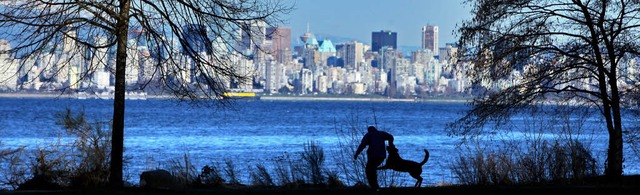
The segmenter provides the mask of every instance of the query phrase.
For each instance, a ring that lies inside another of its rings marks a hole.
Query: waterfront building
[[[231,60],[234,65],[234,68],[237,72],[237,74],[250,78],[259,74],[259,73],[255,71],[259,71],[254,69],[256,66],[253,64],[255,63],[252,59],[244,57],[243,55],[237,54],[232,56]],[[253,84],[251,80],[246,80],[248,81],[236,81],[234,82],[238,82],[236,88],[239,89],[246,91],[252,89],[252,84]],[[230,87],[230,83],[232,81],[227,81],[230,82],[224,85]]]
[[[93,82],[95,82],[93,86],[94,86],[98,89],[100,89],[105,90],[110,88],[110,79],[111,75],[109,72],[102,70],[97,70],[93,75]]]
[[[287,83],[286,67],[284,64],[280,63],[271,63],[267,65],[266,83],[264,89],[264,91],[272,94],[274,93],[278,93],[278,90],[285,86]]]
[[[138,81],[141,83],[147,83],[151,81],[154,77],[155,71],[156,73],[156,68],[155,66],[156,62],[154,58],[151,57],[151,54],[148,47],[146,46],[138,46],[138,57],[140,70],[138,73]]]
[[[317,92],[322,93],[327,93],[329,87],[328,84],[328,77],[325,75],[319,75],[316,79],[316,86]]]
[[[138,81],[140,69],[139,59],[137,47],[137,41],[133,39],[129,39],[127,43],[127,53],[126,68],[125,81],[126,85],[133,85],[138,83]]]
[[[389,87],[389,83],[387,81],[387,72],[382,70],[378,68],[374,68],[373,72],[374,76],[373,83],[371,91],[372,91],[376,94],[384,94],[388,87]]]
[[[366,94],[366,84],[364,83],[359,82],[357,83],[352,83],[351,87],[352,91],[353,94],[358,95],[362,95]]]
[[[438,26],[424,26],[421,28],[422,36],[422,49],[427,49],[431,50],[437,57],[439,55],[438,36]]]
[[[69,73],[69,89],[76,90],[78,90],[80,86],[80,80],[79,75],[82,74],[80,71],[78,66],[70,66]]]
[[[17,64],[13,63],[13,61],[11,57],[8,53],[9,50],[11,50],[11,44],[6,40],[0,40],[0,91],[8,90],[11,91],[15,91],[17,86],[17,76],[15,75],[17,72]]]
[[[438,87],[440,76],[441,76],[442,68],[441,64],[436,60],[435,60],[428,62],[425,71],[425,85],[434,90]]]
[[[312,71],[306,68],[303,68],[300,72],[300,77],[301,83],[300,90],[301,88],[300,94],[306,94],[313,91],[314,86],[313,85],[313,79],[314,79]]]
[[[76,30],[71,26],[67,26],[63,29],[68,36],[65,36],[62,41],[62,50],[57,50],[55,54],[59,56],[57,62],[53,64],[52,71],[55,77],[54,81],[62,85],[62,87],[67,87],[71,84],[69,78],[71,73],[70,71],[73,66],[77,67],[80,66],[82,58],[80,53],[78,50],[78,46],[75,40],[77,36]]]

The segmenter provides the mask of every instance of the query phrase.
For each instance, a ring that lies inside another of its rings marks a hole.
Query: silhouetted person
[[[367,163],[365,169],[366,176],[370,187],[374,189],[380,189],[377,180],[377,167],[385,160],[386,156],[386,148],[385,141],[388,141],[390,146],[394,146],[393,141],[394,139],[392,135],[386,132],[377,130],[374,126],[369,126],[367,130],[368,132],[364,135],[360,144],[358,147],[354,156],[354,159],[357,159],[358,155],[362,152],[364,148],[368,146],[367,153]]]

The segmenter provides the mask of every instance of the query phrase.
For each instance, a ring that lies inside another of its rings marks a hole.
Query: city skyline
[[[469,17],[470,7],[461,3],[465,0],[441,1],[432,0],[418,1],[408,0],[388,1],[380,0],[362,1],[358,0],[354,1],[325,0],[321,1],[297,0],[287,0],[286,2],[295,6],[290,14],[283,16],[285,21],[283,25],[291,28],[292,37],[298,37],[304,34],[308,29],[320,39],[329,35],[358,41],[371,44],[371,33],[376,31],[387,30],[398,33],[397,46],[411,46],[419,48],[421,44],[421,27],[426,26],[439,26],[439,47],[444,47],[446,43],[452,43],[458,41],[453,32],[460,23]],[[292,46],[301,44],[298,40],[292,38]]]
[[[312,93],[349,94],[363,95],[376,94],[391,97],[403,97],[424,96],[431,93],[464,93],[464,86],[468,85],[463,74],[450,74],[448,67],[456,61],[450,61],[449,55],[455,48],[442,46],[437,43],[448,45],[447,41],[439,42],[438,30],[430,34],[432,42],[429,51],[419,49],[423,39],[424,25],[419,24],[415,26],[402,22],[399,26],[410,26],[417,52],[411,52],[411,57],[401,48],[402,30],[377,30],[357,29],[367,34],[361,38],[341,39],[306,28],[302,36],[293,33],[295,28],[284,24],[274,28],[267,26],[264,21],[249,21],[231,36],[239,39],[227,46],[235,48],[228,55],[238,52],[246,54],[248,58],[227,58],[236,69],[246,75],[252,75],[251,83],[239,83],[229,79],[221,82],[230,89],[247,92],[288,93],[306,94]],[[106,91],[112,90],[114,81],[106,70],[97,70],[88,75],[94,77],[89,80],[79,80],[88,67],[98,67],[100,64],[85,65],[96,61],[84,62],[74,57],[73,53],[82,53],[73,41],[80,34],[70,27],[69,36],[62,45],[63,50],[47,54],[44,58],[40,57],[14,60],[32,66],[28,68],[19,68],[8,63],[12,73],[1,77],[8,78],[17,72],[16,83],[8,82],[7,89],[49,90],[60,86],[75,89],[85,89],[89,88]],[[213,54],[214,42],[204,43],[205,38],[192,32],[206,32],[203,26],[188,24],[182,27],[187,44],[170,44],[176,47],[165,51],[181,64],[175,71],[180,74],[170,74],[169,78],[191,84],[198,84],[200,75],[207,75],[206,71],[198,72],[188,54],[198,53],[206,59]],[[145,44],[137,45],[139,41],[130,36],[127,63],[126,85],[133,87],[146,83],[159,82],[150,71],[158,60]],[[338,10],[324,10],[327,16],[345,13]],[[101,64],[107,66],[112,66],[114,61],[112,57]],[[340,37],[351,36],[338,31],[334,33]],[[303,48],[294,42],[298,40],[305,41]],[[445,53],[439,61],[436,55],[439,51]],[[254,32],[256,36],[251,36],[245,32]],[[295,46],[291,51],[285,45]],[[421,17],[413,17],[411,21],[416,21]],[[140,32],[132,29],[132,35]],[[291,44],[281,39],[292,40]],[[377,52],[365,53],[368,49]],[[373,10],[373,8],[364,8],[360,10]],[[107,50],[95,54],[105,54]],[[264,46],[266,50],[256,49]],[[295,49],[297,55],[292,55]],[[385,46],[392,49],[383,49]]]

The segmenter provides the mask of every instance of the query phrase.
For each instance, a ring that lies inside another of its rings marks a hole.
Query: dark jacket
[[[393,141],[394,139],[392,135],[386,132],[377,130],[376,127],[369,127],[367,132],[362,139],[360,144],[357,149],[356,154],[353,156],[356,157],[361,153],[364,148],[368,146],[367,152],[368,158],[386,158],[386,148],[385,141],[389,141],[389,145],[393,145]]]

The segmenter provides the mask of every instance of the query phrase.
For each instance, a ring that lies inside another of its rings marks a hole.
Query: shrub
[[[301,155],[303,161],[305,166],[304,169],[308,171],[306,177],[310,179],[310,183],[316,185],[325,184],[325,179],[323,174],[324,164],[325,159],[324,156],[324,151],[318,143],[313,141],[308,141],[304,146],[304,150]]]
[[[178,186],[185,186],[194,185],[198,177],[196,167],[192,164],[192,160],[188,152],[185,152],[181,158],[173,159],[170,160],[164,165],[166,170],[168,170],[171,174],[171,175],[175,177]]]
[[[228,178],[229,184],[234,185],[239,185],[241,184],[239,179],[237,175],[238,172],[232,160],[227,158],[224,162],[225,164],[224,172]]]
[[[581,142],[575,140],[564,142],[557,141],[552,143],[546,142],[542,142],[540,147],[532,148],[525,150],[514,149],[493,151],[489,150],[477,150],[468,154],[462,154],[456,159],[451,167],[454,173],[462,184],[473,184],[490,185],[513,184],[544,183],[555,183],[580,182],[589,177],[596,176],[598,169],[595,160]]]
[[[197,177],[194,183],[196,186],[207,187],[220,187],[225,186],[225,182],[226,182],[223,178],[220,170],[216,166],[212,166],[206,165],[201,169],[201,172]]]
[[[275,184],[271,175],[267,170],[265,166],[261,164],[255,166],[256,169],[252,171],[250,176],[251,178],[252,185],[257,186],[267,187],[270,186],[274,186]]]
[[[76,137],[72,145],[70,155],[74,156],[71,158],[72,168],[71,185],[74,187],[90,187],[105,186],[108,181],[109,175],[111,140],[111,122],[88,122],[83,110],[74,117],[71,110],[67,108],[65,113],[58,115],[58,120],[57,124],[63,127],[69,135]]]
[[[108,181],[109,173],[111,126],[111,122],[90,122],[82,111],[74,116],[68,107],[65,112],[56,114],[57,119],[56,124],[62,127],[65,131],[60,133],[60,136],[57,141],[44,147],[40,147],[32,153],[31,157],[27,153],[23,158],[33,158],[28,169],[24,167],[13,169],[14,173],[11,175],[21,175],[28,170],[32,175],[31,179],[22,180],[16,177],[12,180],[23,183],[18,184],[18,189],[48,189],[71,188],[82,188],[106,186]],[[21,157],[13,156],[12,166],[21,166]],[[65,143],[63,137],[70,137],[73,139]]]
[[[19,147],[14,149],[10,148],[4,148],[0,150],[0,175],[3,175],[0,179],[0,183],[1,184],[0,190],[10,188],[14,190],[18,188],[19,184],[21,184],[27,181],[27,177],[30,171],[27,160],[25,157],[26,156],[25,151],[26,153],[25,147]],[[0,147],[2,144],[0,141]]]

